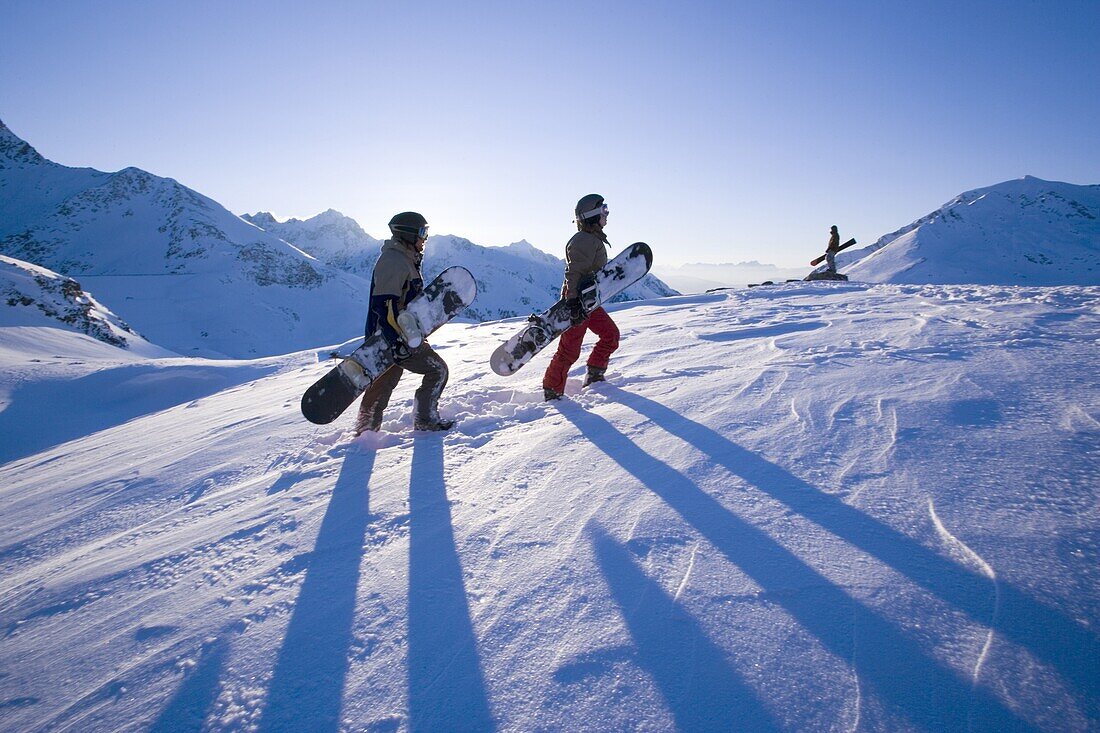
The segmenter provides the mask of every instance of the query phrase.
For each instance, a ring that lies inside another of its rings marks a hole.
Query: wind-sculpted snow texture
[[[1015,285],[1100,285],[1100,185],[1078,185],[1048,181],[1029,176],[964,193],[930,214],[860,250],[838,254],[838,265],[852,280],[899,283],[969,283]]]
[[[308,351],[250,361],[150,360],[72,332],[23,325],[0,328],[0,731],[408,731],[473,730],[1092,731],[1100,727],[1098,517],[1100,399],[1095,364],[1100,315],[1099,289],[802,283],[612,307],[624,336],[605,383],[581,391],[582,366],[574,370],[561,404],[541,401],[542,353],[527,372],[505,379],[488,372],[488,355],[521,321],[445,325],[432,340],[452,369],[441,412],[458,422],[446,435],[414,433],[409,402],[418,379],[402,380],[381,433],[352,439],[350,420],[319,428],[302,422],[296,400],[320,370]]]

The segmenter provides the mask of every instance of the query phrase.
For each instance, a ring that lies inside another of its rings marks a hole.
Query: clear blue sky
[[[1076,183],[1100,183],[1100,1],[837,2],[525,3],[309,2],[68,2],[0,0],[0,119],[49,158],[64,164],[114,170],[133,165],[181,181],[240,213],[267,210],[282,218],[337,208],[380,237],[391,214],[410,208],[426,214],[436,233],[455,233],[489,246],[524,239],[559,255],[572,230],[572,207],[581,194],[600,192],[612,208],[608,232],[615,246],[646,239],[664,263],[757,261],[800,266],[823,249],[830,223],[866,243],[927,213],[960,192],[1028,174]]]

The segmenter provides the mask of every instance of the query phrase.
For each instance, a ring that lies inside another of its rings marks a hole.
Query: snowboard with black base
[[[599,270],[581,280],[578,299],[570,301],[563,298],[541,314],[531,314],[527,323],[520,331],[494,351],[490,359],[490,366],[495,373],[502,376],[514,374],[560,334],[575,324],[583,322],[588,315],[647,274],[652,264],[652,251],[646,243],[640,242],[631,245]]]
[[[835,252],[839,252],[856,244],[858,240],[852,238],[838,246]],[[810,261],[810,266],[817,266],[827,258],[828,252]]]
[[[308,389],[302,397],[301,410],[306,419],[315,424],[327,424],[339,417],[354,400],[387,370],[395,365],[394,347],[379,330]],[[447,269],[432,281],[419,296],[413,299],[398,317],[398,321],[408,338],[407,343],[397,347],[417,348],[424,338],[450,320],[473,302],[477,294],[477,287],[473,275],[464,267],[456,266]]]

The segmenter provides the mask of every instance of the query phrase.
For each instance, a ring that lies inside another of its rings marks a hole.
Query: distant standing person
[[[364,393],[355,428],[355,435],[380,429],[384,410],[405,369],[424,376],[421,385],[415,392],[416,408],[414,426],[416,430],[441,431],[453,427],[453,421],[439,419],[438,406],[440,396],[448,380],[449,371],[446,362],[417,333],[413,339],[403,330],[398,318],[409,302],[423,291],[424,284],[421,267],[428,231],[427,221],[420,213],[404,212],[394,216],[389,223],[392,238],[384,242],[373,272],[365,334],[369,338],[379,328],[393,351],[395,366],[383,373]],[[409,347],[406,338],[421,342],[414,348]]]
[[[609,212],[603,197],[597,194],[589,194],[580,199],[575,208],[577,232],[566,245],[566,265],[561,297],[566,299],[574,316],[574,325],[561,334],[557,350],[543,377],[544,399],[557,400],[563,396],[569,370],[579,357],[585,334],[590,328],[599,338],[588,359],[584,386],[603,380],[611,355],[619,345],[619,328],[601,306],[584,317],[579,297],[579,284],[582,278],[601,269],[608,262],[607,249],[608,240],[604,232]]]
[[[832,273],[837,273],[836,266],[835,257],[840,245],[840,240],[837,225],[832,225],[830,231],[830,235],[826,251],[827,270]]]

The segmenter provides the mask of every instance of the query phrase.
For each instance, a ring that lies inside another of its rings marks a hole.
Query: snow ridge
[[[142,339],[130,327],[83,290],[78,282],[43,268],[0,255],[0,300],[10,308],[4,320],[6,325],[41,324],[60,324],[108,344],[122,348],[130,347],[130,338]]]
[[[928,502],[929,513],[937,532],[947,545],[952,548],[990,580],[994,589],[994,604],[987,637],[975,664],[972,675],[975,687],[978,683],[982,666],[989,652],[1000,613],[1001,597],[1000,583],[994,570],[986,561],[948,530],[936,513],[933,500],[929,497]]]
[[[963,193],[933,212],[859,250],[838,253],[838,265],[852,279],[875,282],[948,284],[952,283],[1046,285],[1100,284],[1100,185],[1082,186],[1027,177]]]

